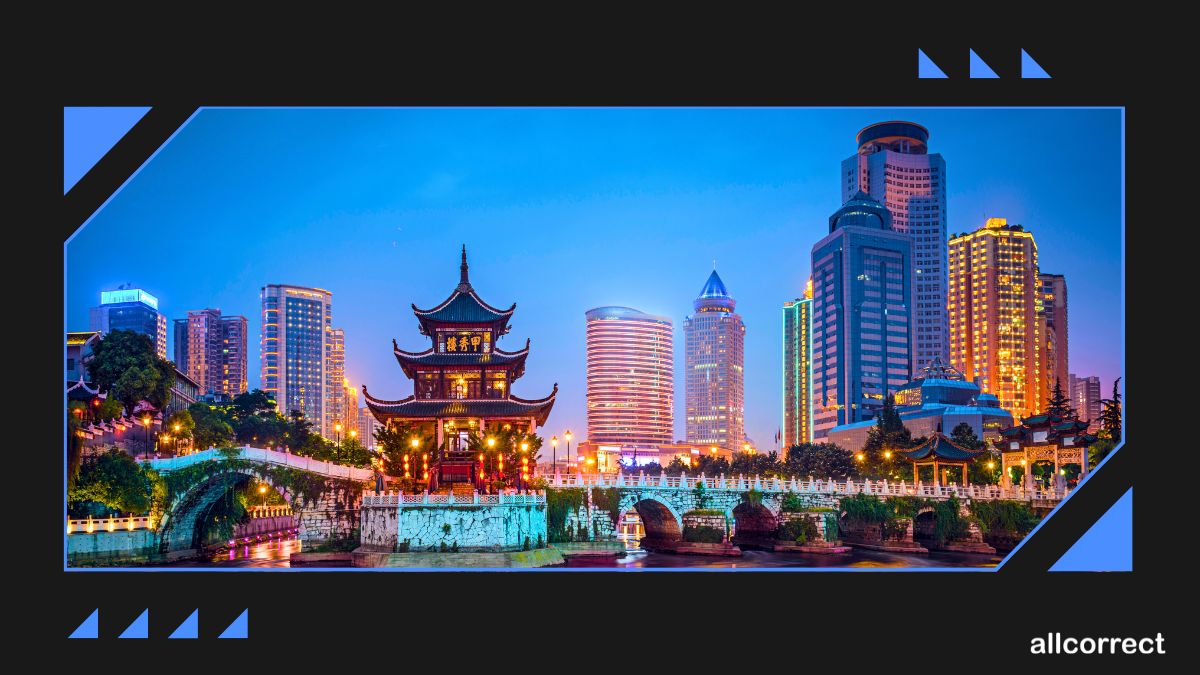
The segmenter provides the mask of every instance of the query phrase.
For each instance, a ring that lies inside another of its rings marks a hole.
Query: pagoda
[[[420,333],[430,339],[430,346],[421,352],[402,351],[393,338],[393,352],[406,377],[414,381],[414,394],[399,400],[383,400],[372,397],[363,384],[364,400],[374,416],[386,426],[399,425],[413,430],[417,437],[435,436],[437,451],[426,478],[423,468],[416,476],[427,480],[429,490],[466,483],[482,490],[494,475],[488,475],[481,455],[474,454],[469,447],[472,435],[482,437],[492,430],[531,435],[546,422],[557,393],[557,382],[549,396],[532,401],[511,395],[512,384],[524,374],[529,339],[521,350],[511,352],[498,348],[497,341],[509,332],[508,322],[516,307],[515,303],[506,309],[498,309],[481,300],[469,281],[466,249],[463,245],[459,284],[446,300],[429,310],[411,306],[418,320]]]

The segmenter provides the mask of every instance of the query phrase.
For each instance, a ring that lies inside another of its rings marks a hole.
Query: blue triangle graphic
[[[988,78],[997,78],[999,77],[971,48],[970,53],[970,66],[969,75],[971,79]]]
[[[1095,524],[1050,568],[1051,572],[1111,571],[1133,571],[1133,496],[1131,487]]]
[[[64,195],[150,110],[150,107],[66,107],[64,113]]]
[[[1021,77],[1024,79],[1048,79],[1052,77],[1023,49],[1021,51]]]
[[[121,639],[144,639],[148,638],[148,609],[146,609],[131,623],[119,637]]]
[[[219,635],[219,639],[236,638],[244,639],[248,637],[248,609],[246,609]]]
[[[947,76],[922,50],[918,49],[918,76],[921,79],[938,78],[947,78]]]
[[[96,609],[67,637],[70,639],[98,639],[98,609]]]
[[[198,609],[192,612],[171,634],[168,639],[198,639]]]

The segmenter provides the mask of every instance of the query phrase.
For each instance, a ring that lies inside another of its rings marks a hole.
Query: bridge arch
[[[652,541],[679,541],[682,537],[682,519],[677,509],[667,501],[653,495],[637,494],[626,499],[617,522],[631,510],[636,512],[643,525],[644,531],[644,539]]]
[[[767,506],[760,502],[742,501],[733,508],[730,515],[734,528],[734,543],[753,545],[767,545],[772,542],[779,524],[779,519]]]
[[[162,552],[168,554],[195,551],[206,546],[205,536],[211,527],[207,522],[218,501],[252,481],[264,482],[281,494],[287,502],[292,503],[292,496],[286,488],[275,484],[268,476],[256,471],[251,467],[235,467],[212,473],[196,483],[174,499],[165,511],[160,526]]]

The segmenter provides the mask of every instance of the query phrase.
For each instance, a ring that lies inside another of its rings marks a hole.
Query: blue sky
[[[406,396],[413,390],[391,355],[391,338],[409,350],[427,347],[409,307],[439,304],[457,284],[459,246],[467,244],[474,287],[496,307],[518,302],[510,333],[499,345],[514,350],[533,338],[526,376],[513,387],[518,396],[540,398],[558,381],[561,393],[545,433],[585,435],[584,312],[594,306],[623,305],[674,318],[676,330],[676,436],[683,438],[682,324],[715,261],[746,323],[747,432],[766,447],[781,424],[781,303],[799,296],[810,269],[809,248],[826,232],[828,215],[840,205],[839,162],[855,152],[855,133],[870,122],[909,119],[930,128],[930,149],[946,158],[950,233],[977,228],[988,217],[1004,217],[1035,232],[1042,271],[1065,274],[1068,286],[1071,372],[1100,376],[1105,394],[1121,370],[1121,118],[1118,110],[960,109],[610,109],[215,109],[201,111],[67,246],[67,327],[84,330],[101,291],[128,282],[157,296],[169,319],[184,317],[187,310],[212,307],[250,319],[250,383],[258,385],[259,288],[268,283],[311,284],[334,292],[333,325],[346,329],[348,377],[385,399]]]

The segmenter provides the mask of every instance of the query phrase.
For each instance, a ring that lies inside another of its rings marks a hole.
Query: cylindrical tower
[[[671,442],[673,434],[673,326],[669,318],[647,314],[627,307],[607,306],[586,311],[587,393],[588,440],[597,443],[637,445],[654,445]]]

